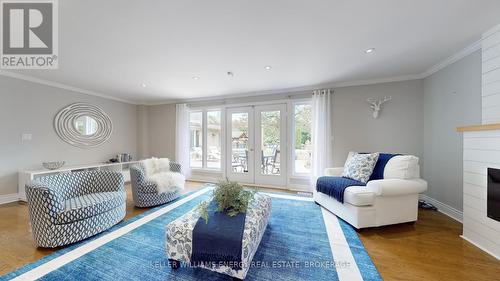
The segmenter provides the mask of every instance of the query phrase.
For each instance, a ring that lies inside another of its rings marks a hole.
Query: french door
[[[226,161],[226,174],[229,179],[244,183],[282,187],[286,187],[287,157],[287,131],[286,104],[273,104],[266,105],[232,108],[228,108],[226,112],[227,119],[226,142],[227,146]]]

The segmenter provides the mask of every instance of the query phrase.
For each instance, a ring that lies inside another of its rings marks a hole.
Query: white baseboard
[[[432,204],[439,209],[438,210],[438,211],[444,214],[461,223],[463,222],[463,212],[456,209],[448,205],[428,196],[424,194],[420,194],[419,196],[421,200],[424,200]]]
[[[15,202],[19,201],[19,194],[17,193],[12,193],[14,194],[10,194],[0,195],[0,204],[4,204],[8,203]]]
[[[500,260],[500,257],[494,254],[490,251],[486,249],[472,240],[468,238],[463,235],[460,235],[461,238],[467,241],[480,249],[490,255],[494,257],[498,260]]]

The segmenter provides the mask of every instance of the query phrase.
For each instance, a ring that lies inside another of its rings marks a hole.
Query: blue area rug
[[[256,266],[250,269],[245,280],[340,280],[336,267],[343,262],[334,260],[321,208],[312,201],[283,199],[273,197],[272,211],[268,226],[253,260]],[[165,226],[194,207],[209,196],[209,191],[136,228],[131,231],[100,246],[66,264],[54,269],[39,279],[42,280],[231,280],[231,277],[199,268],[182,268],[173,271],[169,266],[165,254]],[[112,233],[151,215],[155,212],[189,196],[185,195],[174,202],[152,209],[138,216],[121,223],[107,231],[87,240],[74,244],[1,277],[0,280],[9,280],[37,270],[39,266],[56,261],[61,255],[81,251],[89,243],[96,242],[105,235]],[[353,227],[339,219],[339,223],[355,262],[357,266],[353,266],[363,280],[382,280]]]

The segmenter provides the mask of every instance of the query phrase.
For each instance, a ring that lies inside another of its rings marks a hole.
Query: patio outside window
[[[202,111],[198,112],[191,112],[189,116],[190,136],[191,136],[190,141],[190,166],[193,168],[202,168],[203,164],[203,132]]]
[[[312,117],[311,112],[311,103],[296,103],[294,106],[294,118],[293,123],[294,145],[293,156],[294,174],[301,175],[310,174],[311,172],[312,149],[311,140],[311,128],[312,124],[311,121]]]
[[[221,170],[221,165],[222,150],[221,145],[222,141],[221,120],[221,110],[203,110],[201,111],[195,111],[191,112],[189,117],[190,133],[190,167],[197,169],[204,169]]]
[[[207,111],[207,155],[206,164],[207,168],[212,169],[221,169],[221,162],[222,152],[221,145],[222,141],[221,136],[221,110],[215,111]]]

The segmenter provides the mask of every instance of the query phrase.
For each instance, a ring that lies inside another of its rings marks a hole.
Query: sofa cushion
[[[65,224],[80,220],[86,219],[113,209],[125,203],[126,196],[126,192],[102,192],[100,193],[93,193],[71,198],[65,201],[65,209],[56,215],[55,224]]]
[[[368,182],[366,188],[373,191],[376,196],[397,196],[413,194],[417,194],[423,192],[427,190],[427,182],[421,179],[412,179],[408,180],[398,179],[386,179],[382,180],[376,180]]]
[[[356,180],[365,183],[368,181],[373,171],[375,165],[377,161],[379,155],[378,153],[366,154],[362,154],[358,153],[353,155],[345,164],[344,171],[342,176],[348,178]]]
[[[409,155],[399,155],[391,158],[387,163],[385,167],[384,174],[384,179],[410,179],[419,178],[419,158],[415,156]]]
[[[356,206],[369,206],[374,204],[375,197],[376,197],[374,192],[366,187],[367,186],[349,186],[344,192],[344,202]]]

